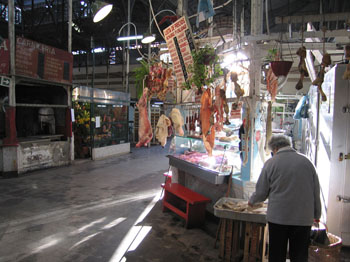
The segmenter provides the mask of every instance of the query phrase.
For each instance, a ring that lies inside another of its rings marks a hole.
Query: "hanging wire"
[[[323,34],[323,54],[325,54],[325,36],[326,28],[324,27],[322,28]]]
[[[302,47],[304,47],[304,17],[302,17],[301,33],[302,38],[301,39],[302,43]]]

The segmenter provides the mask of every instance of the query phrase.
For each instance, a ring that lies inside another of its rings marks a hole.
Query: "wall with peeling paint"
[[[65,141],[47,142],[40,142],[22,143],[19,145],[18,164],[18,173],[22,173],[27,172],[33,170],[66,165],[70,164],[70,159],[69,142]]]

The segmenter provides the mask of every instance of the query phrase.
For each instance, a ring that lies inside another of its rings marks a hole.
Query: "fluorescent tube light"
[[[132,40],[141,39],[144,37],[141,35],[135,35],[133,36],[119,36],[117,39],[117,41],[125,41]]]

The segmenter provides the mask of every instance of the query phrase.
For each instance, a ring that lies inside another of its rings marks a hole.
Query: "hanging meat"
[[[238,103],[240,99],[244,94],[245,93],[243,88],[241,88],[241,87],[238,83],[238,74],[235,72],[231,72],[230,76],[231,80],[234,84],[234,92],[237,98],[237,103]]]
[[[278,79],[276,75],[273,72],[272,68],[270,67],[267,73],[266,81],[267,83],[267,89],[271,97],[271,100],[274,101],[276,97],[278,88]]]
[[[218,132],[222,131],[223,127],[224,117],[224,109],[223,100],[221,94],[221,90],[222,84],[218,84],[215,88],[215,94],[214,111],[216,112],[215,116],[216,116],[215,128]]]
[[[331,58],[329,54],[327,53],[325,53],[322,59],[321,68],[316,79],[312,82],[312,85],[316,85],[318,88],[319,93],[321,94],[322,100],[323,102],[327,101],[327,97],[325,93],[323,92],[322,88],[322,84],[324,80],[325,70],[325,68],[329,66],[331,63]]]
[[[226,118],[225,119],[224,125],[229,125],[231,124],[229,120],[229,108],[226,97],[226,90],[222,89],[220,91],[220,95],[223,102],[223,106]]]
[[[164,101],[166,96],[167,91],[172,87],[172,69],[163,68],[163,66],[162,62],[158,62],[160,63],[155,63],[150,67],[150,71],[147,79],[148,79],[147,85],[150,89],[149,90],[149,97],[156,95],[160,100]]]
[[[170,116],[171,120],[173,123],[175,130],[176,134],[182,136],[184,135],[184,132],[182,127],[184,124],[184,120],[182,115],[179,109],[175,108],[173,108],[169,116]]]
[[[246,116],[244,120],[243,119],[244,127],[244,143],[244,153],[245,151],[243,162],[242,164],[245,166],[248,162],[249,144],[249,137],[251,125],[250,118],[250,107],[248,103],[247,102],[246,112]]]
[[[168,135],[168,127],[171,126],[171,122],[170,119],[163,114],[162,114],[159,119],[156,128],[156,138],[160,143],[163,148],[166,144]]]
[[[139,126],[138,130],[139,140],[137,144],[136,143],[136,147],[147,146],[147,145],[151,140],[153,136],[152,128],[151,125],[150,121],[148,117],[147,102],[148,92],[148,88],[144,88],[143,93],[137,104],[136,104],[139,111]]]
[[[296,85],[296,89],[299,90],[303,88],[303,81],[304,77],[308,77],[309,75],[307,69],[305,60],[306,56],[306,49],[304,46],[300,47],[296,53],[299,57],[298,72],[299,70],[300,76],[299,80]]]
[[[214,112],[212,102],[211,90],[208,87],[202,94],[201,101],[200,116],[201,124],[201,128],[203,140],[204,145],[207,151],[209,156],[212,156],[212,151],[214,146],[215,138],[214,114]]]
[[[224,88],[222,89],[220,89],[220,96],[222,100],[224,110],[226,118],[225,119],[224,125],[230,125],[231,123],[229,121],[229,108],[226,97],[226,89],[229,75],[229,70],[225,68],[223,71],[224,73],[224,77],[223,82]]]
[[[172,80],[172,69],[170,68],[166,69],[164,69],[165,71],[163,78],[165,80],[161,82],[161,87],[157,94],[157,96],[160,100],[165,101],[167,92],[172,88],[172,84],[171,86]]]

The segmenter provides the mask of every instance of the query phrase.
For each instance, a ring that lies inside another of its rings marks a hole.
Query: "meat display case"
[[[187,173],[213,184],[220,184],[227,183],[232,168],[233,176],[239,176],[241,163],[240,154],[238,147],[238,143],[239,141],[237,136],[232,136],[231,138],[225,137],[215,140],[215,145],[213,151],[213,155],[209,157],[205,149],[202,139],[198,137],[190,137],[174,136],[170,149],[170,154],[168,155],[169,161],[169,165],[184,171]]]

